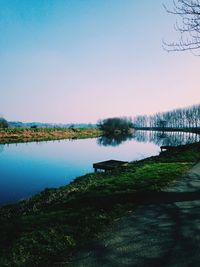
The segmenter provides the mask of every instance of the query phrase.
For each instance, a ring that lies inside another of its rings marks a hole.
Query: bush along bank
[[[123,215],[128,211],[133,209],[137,204],[145,201],[149,201],[150,197],[162,191],[162,189],[168,186],[190,168],[196,162],[200,160],[200,143],[189,145],[181,146],[171,151],[162,152],[159,156],[151,157],[144,160],[130,163],[128,166],[106,173],[96,173],[88,174],[78,178],[69,185],[56,189],[47,189],[31,198],[15,204],[4,207],[0,209],[0,266],[21,267],[34,266],[51,266],[55,263],[64,260],[71,255],[72,252],[85,245],[89,240],[98,238],[99,234],[104,230],[117,218]]]

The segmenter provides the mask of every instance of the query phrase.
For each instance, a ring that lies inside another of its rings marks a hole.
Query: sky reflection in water
[[[184,135],[176,134],[162,135],[162,133],[154,132],[155,133],[138,131],[132,139],[128,138],[127,142],[124,138],[119,146],[112,146],[104,141],[106,140],[94,139],[51,141],[47,142],[18,144],[0,145],[0,205],[13,202],[30,196],[46,188],[58,187],[67,184],[76,177],[86,173],[93,172],[92,163],[112,159],[128,161],[138,160],[149,156],[158,154],[160,150],[158,146],[165,145],[170,145],[180,144],[181,140],[185,143],[199,140],[199,135],[183,134]]]

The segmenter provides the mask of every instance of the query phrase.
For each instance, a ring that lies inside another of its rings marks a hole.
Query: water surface
[[[196,141],[199,136],[186,134],[181,137],[176,134],[167,135],[157,132],[141,132],[136,133],[133,138],[119,142],[111,142],[107,140],[97,139],[68,140],[33,143],[14,144],[6,145],[0,145],[0,205],[17,201],[28,197],[46,188],[58,187],[67,184],[76,177],[93,171],[92,165],[96,162],[113,159],[127,161],[132,161],[141,159],[153,155],[157,155],[160,150],[160,145],[174,145],[174,140],[180,144],[180,142],[184,143]]]

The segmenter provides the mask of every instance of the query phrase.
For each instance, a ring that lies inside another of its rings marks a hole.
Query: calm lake
[[[96,162],[112,159],[127,161],[132,161],[142,159],[146,157],[159,154],[161,145],[178,145],[200,141],[200,136],[196,134],[175,132],[171,133],[137,131],[132,138],[115,140],[102,137],[95,139],[69,140],[27,143],[18,144],[0,145],[0,206],[20,200],[31,196],[46,188],[58,187],[69,183],[76,177],[93,171],[92,165]]]

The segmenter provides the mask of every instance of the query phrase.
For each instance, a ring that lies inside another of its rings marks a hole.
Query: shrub
[[[8,120],[3,119],[5,118],[0,118],[0,128],[8,128],[9,126],[9,125],[7,121]]]
[[[97,125],[98,128],[104,132],[104,134],[112,135],[115,134],[125,134],[129,133],[130,130],[133,126],[132,121],[129,119],[125,117],[121,118],[115,117],[117,118],[109,118],[102,120],[101,119]]]

